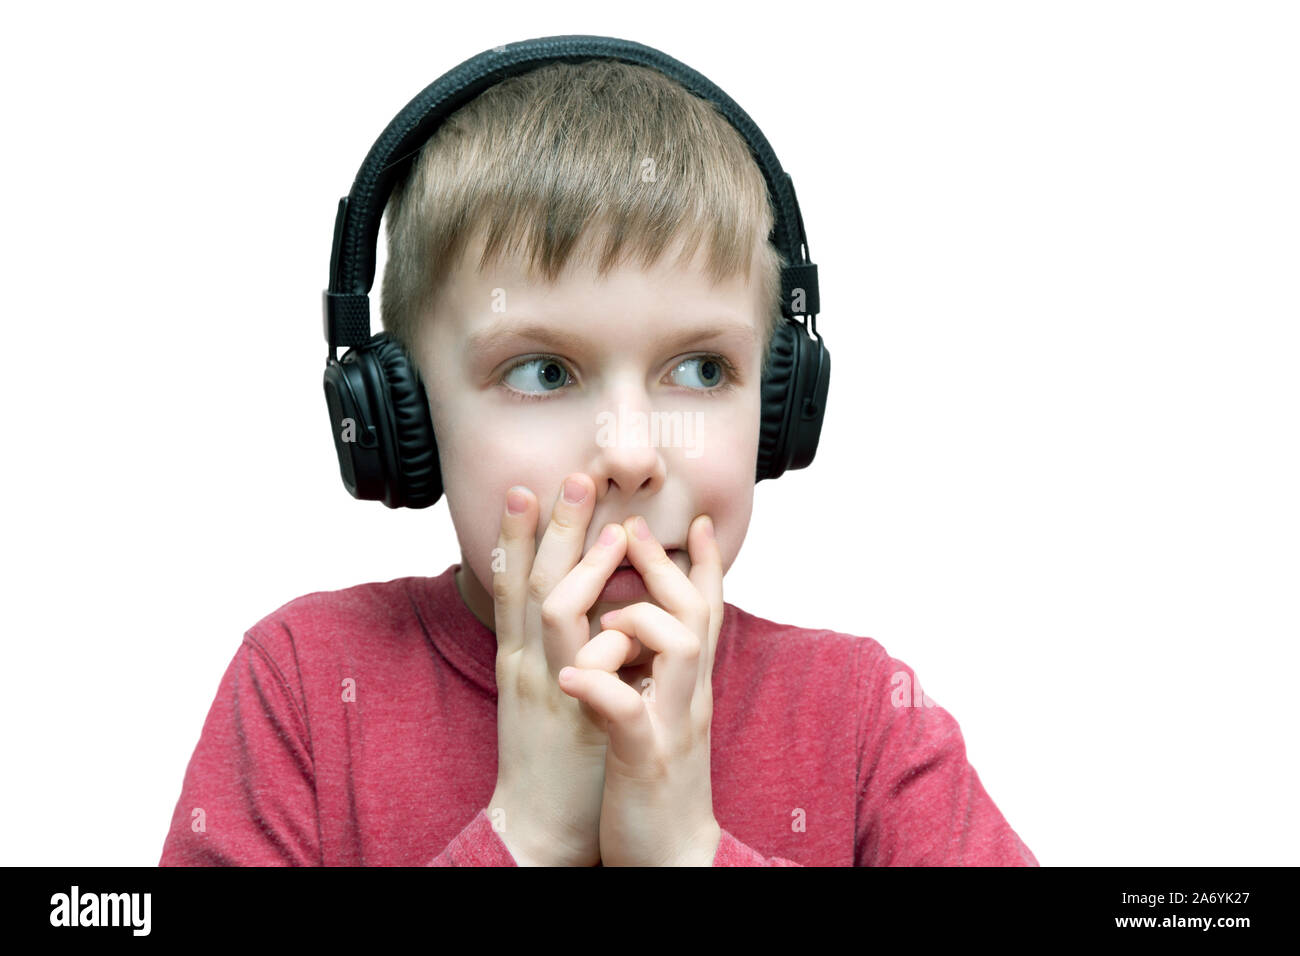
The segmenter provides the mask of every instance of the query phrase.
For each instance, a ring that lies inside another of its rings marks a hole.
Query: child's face
[[[462,551],[459,591],[479,620],[493,630],[492,565],[508,488],[524,485],[539,499],[538,543],[544,535],[565,476],[582,471],[593,480],[597,496],[581,554],[591,549],[603,526],[639,514],[679,568],[688,574],[687,530],[697,515],[711,516],[725,572],[731,566],[745,537],[752,507],[760,409],[761,302],[757,271],[712,285],[704,269],[702,248],[688,267],[675,266],[676,247],[648,271],[635,264],[619,266],[600,278],[593,267],[572,260],[554,284],[529,280],[516,258],[479,273],[474,270],[482,247],[480,237],[447,279],[415,345],[437,436],[445,494]],[[600,614],[635,601],[599,601],[588,614],[594,636]],[[630,414],[643,412],[646,425],[639,437],[630,430]],[[737,369],[734,375],[708,355],[722,355]],[[666,428],[666,414],[675,412],[680,429]],[[651,413],[659,413],[660,435],[654,438]],[[525,325],[542,331],[520,335]]]

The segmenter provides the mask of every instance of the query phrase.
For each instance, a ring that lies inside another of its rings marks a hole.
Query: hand
[[[498,779],[489,806],[489,817],[504,809],[502,840],[520,865],[594,866],[600,859],[599,830],[607,740],[603,717],[559,690],[557,674],[591,638],[587,613],[626,554],[626,536],[620,524],[607,525],[600,541],[583,557],[581,551],[594,508],[595,491],[591,478],[581,473],[568,476],[587,492],[582,501],[571,504],[560,491],[544,538],[534,552],[538,509],[530,491],[522,514],[512,515],[504,508],[498,545],[504,552],[504,568],[493,575],[498,706]]]
[[[689,577],[675,565],[638,515],[626,523],[629,561],[641,573],[649,593],[661,606],[643,601],[602,615],[603,629],[579,653],[574,671],[566,670],[561,685],[565,693],[587,704],[605,719],[609,740],[599,826],[599,848],[603,865],[711,865],[721,836],[711,800],[710,732],[712,712],[712,667],[723,616],[721,559],[709,517],[698,516],[688,533]],[[635,657],[642,644],[655,652],[648,692],[640,693],[618,678],[618,668]]]

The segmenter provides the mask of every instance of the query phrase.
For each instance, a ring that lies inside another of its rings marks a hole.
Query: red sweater
[[[435,578],[411,577],[298,597],[249,629],[222,680],[186,772],[159,865],[424,865],[443,866],[516,865],[485,812],[497,779],[496,635],[475,618],[458,594],[454,565]],[[777,624],[727,604],[713,669],[712,790],[715,816],[723,831],[714,866],[1039,865],[996,807],[967,759],[959,724],[941,707],[924,705],[912,671],[870,638]]]

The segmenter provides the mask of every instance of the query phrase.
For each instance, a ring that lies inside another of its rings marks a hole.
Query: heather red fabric
[[[515,866],[485,810],[497,780],[496,635],[475,618],[458,594],[454,564],[436,578],[410,577],[299,597],[262,619],[246,633],[220,683],[186,772],[159,865]],[[723,831],[714,866],[1039,865],[990,798],[968,760],[958,723],[942,707],[907,705],[916,675],[871,638],[773,623],[727,603],[715,660],[711,763],[714,813]]]

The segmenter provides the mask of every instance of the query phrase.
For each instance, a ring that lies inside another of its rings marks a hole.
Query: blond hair
[[[765,374],[771,338],[781,318],[781,270],[787,260],[769,240],[775,212],[764,178],[743,137],[714,106],[656,70],[605,58],[578,63],[555,62],[495,84],[452,113],[423,147],[407,177],[394,189],[387,206],[388,256],[382,281],[381,312],[384,327],[414,357],[417,332],[443,281],[474,235],[485,236],[480,271],[510,249],[521,248],[527,269],[554,281],[585,239],[602,231],[606,238],[597,266],[599,276],[627,258],[637,257],[643,268],[655,264],[675,240],[683,242],[679,262],[689,261],[700,242],[707,242],[707,271],[714,282],[757,268],[765,306],[759,325]]]

